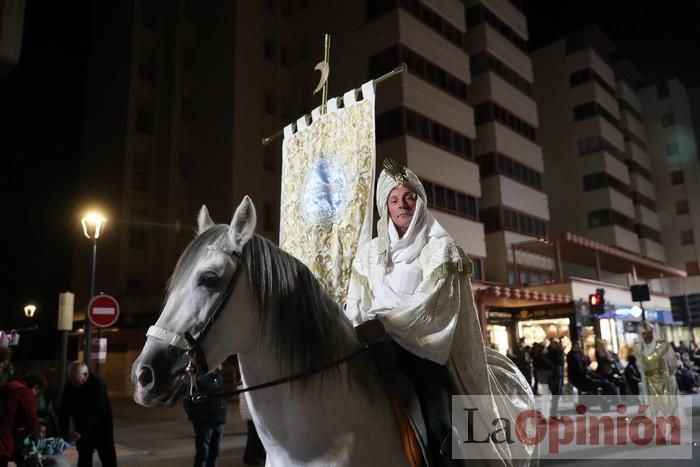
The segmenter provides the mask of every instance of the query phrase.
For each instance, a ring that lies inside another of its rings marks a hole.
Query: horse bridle
[[[189,398],[193,401],[199,400],[200,393],[197,384],[198,374],[208,374],[208,367],[202,347],[203,342],[231,296],[243,268],[239,265],[223,293],[214,304],[204,324],[195,338],[190,331],[185,331],[183,335],[165,329],[154,325],[150,326],[146,335],[165,342],[169,345],[180,349],[185,350],[188,360],[185,370],[189,377],[190,383]],[[242,257],[240,252],[232,250],[229,255],[240,263]]]
[[[188,399],[192,402],[196,403],[212,397],[223,397],[232,396],[247,392],[271,387],[305,378],[337,366],[348,361],[364,352],[370,347],[365,342],[360,349],[320,367],[308,370],[286,377],[248,387],[228,390],[211,391],[205,394],[198,390],[197,380],[200,373],[204,375],[208,373],[208,367],[202,347],[202,343],[227,303],[237,283],[243,267],[239,265],[228,284],[223,294],[219,297],[202,328],[195,339],[190,331],[185,331],[183,335],[176,333],[154,325],[149,327],[146,335],[164,342],[171,346],[184,350],[188,358],[188,362],[185,368],[190,384]],[[242,257],[240,252],[233,250],[229,254],[240,262]]]

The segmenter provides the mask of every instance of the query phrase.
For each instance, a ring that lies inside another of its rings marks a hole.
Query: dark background
[[[3,227],[4,267],[0,300],[0,329],[19,328],[29,325],[21,309],[30,301],[39,307],[35,320],[41,328],[26,337],[35,345],[22,347],[27,356],[36,357],[56,348],[55,317],[59,292],[70,289],[73,252],[76,247],[90,249],[89,241],[82,236],[79,221],[78,178],[81,155],[81,131],[83,115],[86,62],[90,45],[90,0],[53,1],[47,0],[28,0],[26,5],[24,35],[20,64],[0,79],[0,154],[5,165],[1,173]],[[678,76],[687,86],[700,86],[698,1],[638,1],[542,0],[524,2],[524,10],[529,22],[531,49],[542,46],[586,25],[596,22],[618,47],[619,52],[631,60],[650,81]]]

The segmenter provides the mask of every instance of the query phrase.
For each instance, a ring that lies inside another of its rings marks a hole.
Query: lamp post
[[[88,239],[92,240],[92,262],[91,275],[90,298],[91,300],[95,295],[96,256],[97,254],[97,242],[102,232],[104,226],[107,220],[103,215],[97,212],[88,212],[81,220],[84,234]],[[84,362],[89,365],[89,358],[91,350],[91,334],[92,326],[86,311],[85,327],[86,337],[86,345],[84,355]],[[99,361],[96,368],[97,373],[99,374]],[[101,329],[100,334],[101,337]]]

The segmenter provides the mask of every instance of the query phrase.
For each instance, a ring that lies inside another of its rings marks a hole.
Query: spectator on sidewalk
[[[65,385],[59,411],[59,427],[64,439],[72,441],[76,440],[76,447],[79,455],[78,467],[91,467],[93,454],[96,449],[103,467],[117,467],[116,454],[114,441],[112,411],[105,383],[96,375],[90,373],[86,364],[81,361],[73,361],[68,368],[68,381]],[[72,420],[74,430],[69,429]]]
[[[36,411],[34,391],[21,380],[8,380],[11,373],[11,350],[6,347],[0,347],[0,467],[6,467],[15,454],[16,448],[22,438],[27,435],[32,434],[36,436],[40,436],[40,426]]]
[[[544,357],[549,361],[551,369],[551,374],[549,382],[549,388],[552,395],[553,395],[550,416],[558,416],[558,405],[559,397],[563,392],[564,353],[560,341],[556,338],[550,338],[550,344]]]
[[[223,393],[224,386],[222,369],[220,365],[213,372],[199,378],[197,383],[199,390],[205,395],[209,395],[203,400],[195,403],[188,399],[184,399],[183,404],[189,418],[192,422],[195,435],[195,445],[196,451],[194,461],[194,467],[215,467],[219,453],[219,448],[223,436],[226,419],[226,406]]]

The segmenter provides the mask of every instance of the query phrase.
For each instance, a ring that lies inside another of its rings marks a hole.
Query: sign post
[[[90,322],[95,326],[101,329],[109,327],[115,324],[120,314],[120,306],[116,299],[109,295],[103,294],[94,297],[88,304],[88,317]],[[97,345],[91,346],[92,348],[86,349],[89,353],[89,359],[97,362],[98,365],[106,361],[107,343],[107,339],[101,337],[96,341]]]

